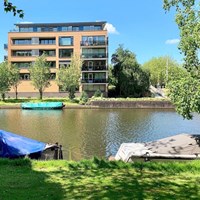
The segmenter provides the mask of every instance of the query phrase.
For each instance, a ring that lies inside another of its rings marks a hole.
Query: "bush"
[[[84,90],[81,94],[81,95],[80,99],[79,104],[84,105],[87,103],[89,98],[88,99],[88,95]]]
[[[102,93],[100,89],[99,89],[95,91],[94,96],[95,97],[101,97],[102,95]]]

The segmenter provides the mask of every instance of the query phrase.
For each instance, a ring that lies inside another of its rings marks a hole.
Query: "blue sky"
[[[67,0],[13,0],[12,2],[19,8],[24,10],[25,14],[24,20],[14,16],[10,13],[5,13],[2,5],[0,11],[1,26],[0,31],[0,61],[3,61],[3,57],[6,53],[3,48],[3,44],[7,42],[7,33],[14,28],[14,23],[25,22],[41,23],[62,22],[106,21],[110,24],[109,29],[109,56],[113,53],[119,44],[123,44],[125,48],[127,48],[136,54],[138,62],[142,64],[154,57],[169,55],[180,63],[182,62],[182,57],[177,47],[179,39],[179,31],[174,19],[174,12],[173,10],[166,14],[162,7],[163,1],[161,0],[122,0],[124,1],[116,0],[75,0],[71,1]]]

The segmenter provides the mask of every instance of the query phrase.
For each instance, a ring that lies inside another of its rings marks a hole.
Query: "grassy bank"
[[[157,199],[200,199],[200,161],[186,162],[179,163],[175,162],[155,163],[151,162],[147,163],[139,163],[127,164],[120,162],[108,162],[101,160],[95,159],[92,161],[87,160],[79,162],[59,161],[41,161],[19,160],[0,160],[0,199],[7,200],[12,200],[33,199],[42,200],[46,199],[50,200],[73,199]]]

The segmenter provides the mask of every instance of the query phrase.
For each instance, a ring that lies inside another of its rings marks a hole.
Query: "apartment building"
[[[45,90],[44,95],[47,96],[66,96],[65,91],[61,91],[57,85],[55,80],[56,76],[56,73],[62,65],[67,67],[70,63],[72,54],[80,55],[83,60],[81,75],[81,81],[79,89],[79,92],[85,91],[91,95],[98,89],[102,91],[107,96],[108,78],[108,36],[107,31],[105,28],[106,22],[83,22],[75,23],[25,23],[15,24],[16,28],[8,33],[8,44],[4,46],[8,53],[7,57],[8,61],[17,65],[20,70],[21,82],[18,88],[19,96],[37,96],[38,92],[32,85],[30,80],[29,67],[35,60],[36,58],[44,53],[47,55],[47,61],[50,62],[51,72],[51,86]],[[12,89],[10,94],[12,94]]]

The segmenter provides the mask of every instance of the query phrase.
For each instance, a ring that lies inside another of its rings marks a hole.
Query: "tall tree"
[[[5,93],[9,91],[10,89],[10,66],[8,62],[6,61],[1,63],[0,64],[0,90],[1,96],[4,102],[5,98]]]
[[[15,17],[17,15],[21,18],[25,17],[24,16],[24,11],[20,9],[19,9],[14,5],[12,5],[14,4],[10,2],[12,1],[4,0],[4,11],[7,12],[12,12]]]
[[[50,78],[51,74],[50,69],[49,62],[46,61],[46,57],[43,53],[43,55],[38,57],[37,58],[34,63],[34,64],[31,65],[29,69],[30,74],[30,78],[34,87],[39,91],[40,99],[42,99],[44,90],[50,86]]]
[[[199,99],[200,81],[200,62],[199,58],[200,40],[200,15],[199,8],[200,4],[198,0],[164,0],[164,10],[169,11],[172,7],[176,7],[176,22],[179,28],[180,32],[180,37],[179,50],[183,53],[184,57],[184,66],[190,74],[183,78],[177,80],[173,82],[170,86],[170,96],[173,102],[176,106],[177,110],[184,118],[191,119],[192,117],[192,112],[200,113],[200,103]],[[189,84],[187,88],[186,92],[186,84]],[[176,85],[179,90],[175,89]]]
[[[165,56],[161,57],[155,57],[145,63],[144,62],[143,68],[144,70],[149,72],[150,74],[150,80],[152,85],[162,85],[162,84],[166,85],[168,81],[173,80],[179,76],[185,71],[183,67],[182,67],[174,60],[170,57],[168,56]]]
[[[13,88],[15,92],[15,98],[18,99],[18,85],[19,85],[21,81],[20,80],[20,71],[18,67],[17,68],[16,64],[11,64],[10,67],[10,83]]]
[[[79,56],[75,55],[73,55],[69,67],[65,68],[64,66],[60,68],[57,74],[57,83],[60,88],[64,91],[68,91],[69,93],[69,98],[72,99],[75,97],[75,92],[78,87],[80,83],[81,71],[82,61]]]
[[[149,74],[143,71],[137,61],[134,53],[127,49],[124,49],[122,45],[119,45],[115,52],[112,56],[111,60],[113,64],[113,68],[112,71],[114,79],[112,81],[114,85],[115,83],[116,89],[116,94],[120,96],[126,97],[130,96],[139,97],[143,96],[148,90],[149,88]]]

